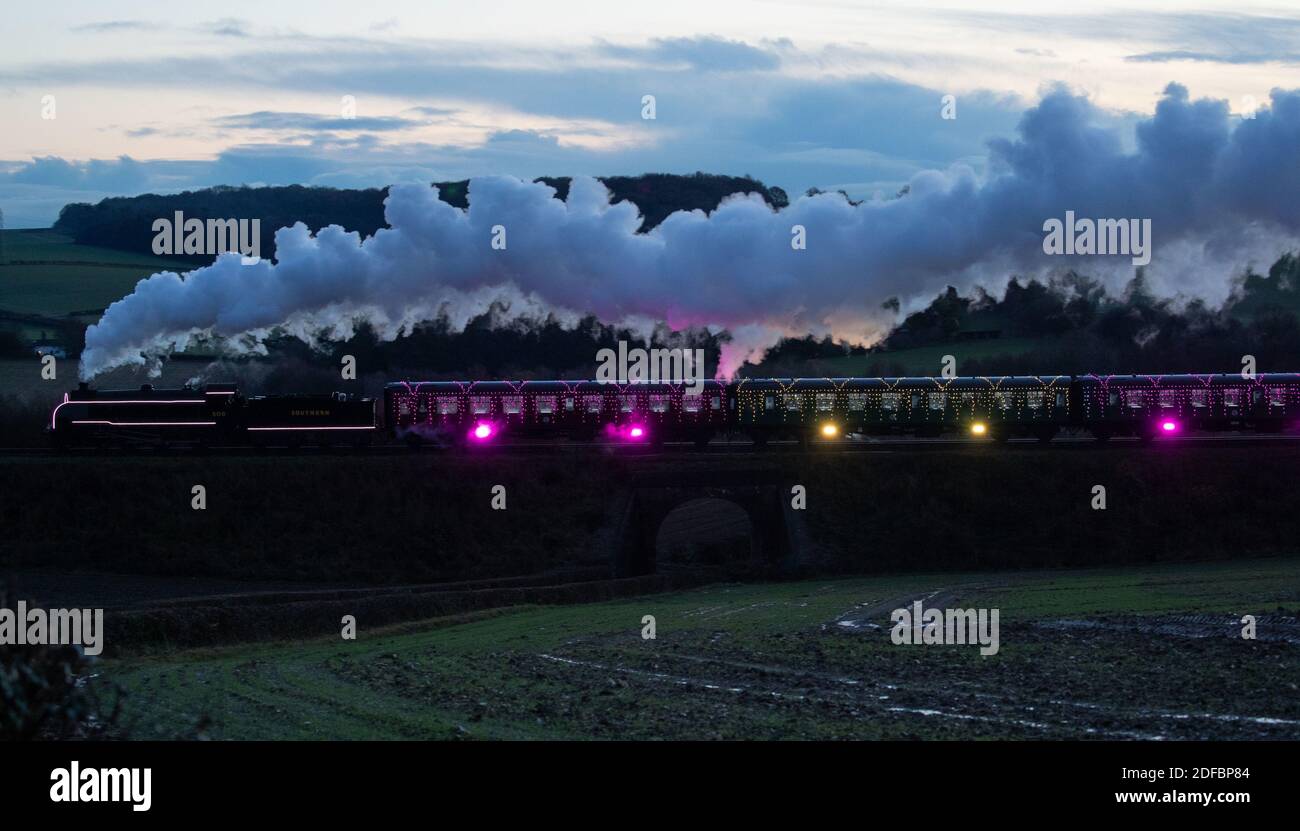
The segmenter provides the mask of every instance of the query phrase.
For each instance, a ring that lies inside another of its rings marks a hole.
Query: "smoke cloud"
[[[1129,134],[1083,97],[1055,87],[1023,115],[1015,138],[991,142],[988,167],[980,175],[965,165],[917,174],[901,197],[852,205],[836,193],[801,198],[778,213],[755,195],[730,196],[714,213],[678,212],[646,234],[633,203],[610,204],[608,191],[593,178],[575,178],[565,202],[547,186],[502,176],[472,179],[467,211],[442,203],[429,185],[394,185],[385,204],[388,226],[367,239],[333,225],[313,234],[301,223],[276,232],[277,261],[245,265],[233,254],[183,276],[164,272],[143,280],[88,330],[81,370],[85,378],[119,365],[148,363],[201,337],[220,336],[230,350],[258,351],[275,330],[305,339],[347,337],[363,319],[385,340],[442,315],[456,328],[499,302],[518,321],[573,320],[591,312],[607,323],[661,319],[673,328],[725,327],[731,335],[719,371],[726,375],[788,334],[830,334],[860,343],[876,339],[896,318],[881,302],[899,296],[904,314],[949,285],[999,287],[1012,275],[1043,276],[1073,268],[1114,283],[1132,277],[1130,257],[1049,257],[1042,252],[1043,223],[1072,209],[1079,218],[1150,218],[1154,243],[1148,283],[1160,295],[1224,299],[1232,275],[1249,264],[1266,265],[1300,238],[1300,91],[1273,91],[1270,105],[1247,119],[1233,118],[1225,101],[1190,99],[1184,87],[1170,84],[1150,117]],[[806,249],[792,248],[795,225],[804,228]],[[505,249],[492,247],[504,228]]]

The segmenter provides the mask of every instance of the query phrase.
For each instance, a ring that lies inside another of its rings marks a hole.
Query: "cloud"
[[[962,165],[913,175],[907,196],[852,205],[834,193],[802,198],[778,213],[755,195],[730,197],[713,214],[677,212],[646,234],[631,203],[609,204],[609,193],[595,180],[576,177],[564,203],[545,185],[500,176],[477,178],[470,183],[468,211],[447,205],[426,185],[395,186],[386,202],[387,227],[366,240],[335,226],[313,233],[301,224],[277,232],[277,262],[245,266],[231,254],[185,277],[166,272],[143,281],[88,330],[82,370],[87,377],[121,363],[144,363],[205,334],[256,351],[276,327],[309,340],[320,330],[345,337],[362,318],[388,339],[420,321],[446,316],[455,327],[504,298],[512,315],[529,321],[553,313],[568,321],[587,311],[608,322],[657,318],[675,327],[725,327],[738,336],[722,357],[724,372],[771,345],[781,333],[825,332],[864,341],[886,326],[880,302],[894,295],[914,309],[946,284],[999,286],[1009,274],[1038,275],[1077,268],[1117,282],[1133,274],[1128,257],[1050,258],[1042,250],[1042,224],[1071,210],[1083,218],[1151,218],[1155,245],[1148,275],[1159,292],[1193,297],[1224,291],[1233,268],[1300,242],[1300,171],[1293,158],[1300,141],[1300,91],[1273,91],[1272,106],[1234,128],[1225,101],[1191,99],[1186,89],[1171,83],[1151,117],[1138,122],[1134,147],[1088,99],[1057,87],[1023,115],[1015,137],[991,142],[988,170],[983,176]],[[795,225],[805,228],[806,250],[790,246]],[[507,230],[505,249],[491,246],[496,225]]]
[[[777,70],[781,64],[779,55],[741,41],[725,39],[715,36],[699,36],[675,38],[658,38],[643,46],[630,46],[605,43],[598,51],[612,57],[660,66],[685,66],[698,70],[716,72],[743,72]]]
[[[1276,62],[1293,63],[1300,60],[1300,53],[1223,52],[1213,53],[1188,50],[1172,50],[1141,53],[1126,56],[1125,61],[1143,63],[1160,63],[1182,61],[1217,63],[1237,65],[1259,64]]]
[[[221,128],[238,129],[313,131],[324,130],[365,131],[392,131],[410,129],[428,122],[396,117],[360,117],[322,116],[317,114],[296,112],[259,111],[214,118],[211,123]]]
[[[121,32],[155,30],[160,27],[155,23],[137,20],[112,20],[82,24],[71,27],[71,31],[78,32],[88,32],[100,34],[116,32]]]

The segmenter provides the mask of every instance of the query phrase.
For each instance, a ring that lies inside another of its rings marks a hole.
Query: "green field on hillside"
[[[0,230],[0,310],[60,317],[71,312],[101,309],[131,292],[138,281],[156,272],[195,267],[179,261],[78,244],[69,237],[49,230]]]
[[[594,605],[514,608],[372,632],[361,619],[358,637],[190,652],[105,661],[100,675],[127,689],[126,732],[135,738],[207,735],[216,738],[598,739],[819,738],[1300,738],[1300,669],[1295,614],[1300,602],[1300,558],[1080,571],[897,576],[757,585],[726,585]],[[890,611],[920,598],[930,607],[1000,609],[1000,651],[982,657],[977,646],[897,646],[890,640]],[[1236,620],[1244,613],[1260,614],[1259,640],[1243,640]],[[643,616],[656,617],[656,639],[642,638]]]

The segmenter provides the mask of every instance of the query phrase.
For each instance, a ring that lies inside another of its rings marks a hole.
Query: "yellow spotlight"
[[[986,434],[987,428],[985,424],[981,422],[973,422],[970,427],[970,432],[976,436],[982,436]]]
[[[821,434],[826,438],[834,438],[838,433],[838,427],[833,423],[826,423],[821,426]]]

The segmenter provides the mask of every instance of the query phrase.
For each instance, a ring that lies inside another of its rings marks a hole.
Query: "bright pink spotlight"
[[[644,429],[639,426],[633,426],[629,432],[630,437],[634,439],[638,439],[643,437],[645,433]]]
[[[1176,421],[1170,420],[1164,420],[1160,426],[1162,431],[1166,433],[1175,433],[1178,429],[1178,425]]]
[[[495,431],[493,425],[488,422],[480,422],[473,428],[472,435],[477,441],[485,441],[492,437]]]

